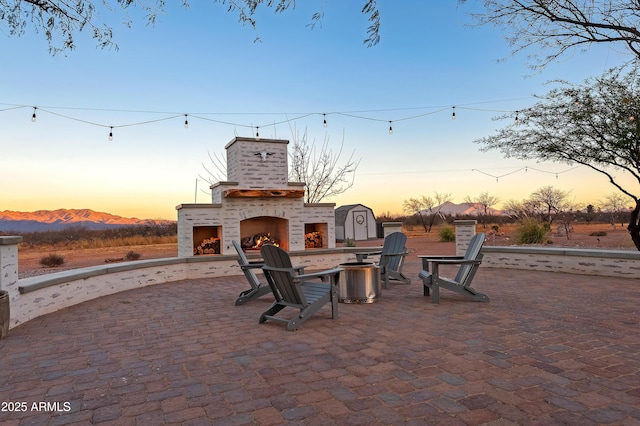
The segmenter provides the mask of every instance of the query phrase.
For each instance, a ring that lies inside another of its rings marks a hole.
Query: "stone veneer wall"
[[[531,247],[495,246],[486,246],[481,249],[484,256],[482,263],[483,267],[490,267],[510,269],[520,269],[604,276],[627,278],[640,278],[640,252],[635,251],[584,249]]]
[[[270,189],[286,187],[288,182],[288,160],[287,147],[288,141],[284,140],[262,139],[236,137],[225,146],[227,153],[227,181],[236,182],[241,189]],[[261,154],[265,155],[264,161]]]
[[[193,228],[197,226],[221,226],[221,254],[234,254],[235,250],[231,244],[232,240],[240,241],[240,221],[256,217],[265,216],[282,218],[288,220],[288,238],[290,251],[305,250],[304,242],[305,224],[320,223],[327,223],[327,248],[335,248],[335,231],[334,208],[335,204],[331,203],[311,204],[303,204],[301,199],[232,198],[224,200],[224,204],[184,204],[177,207],[178,213],[178,257],[193,256]]]

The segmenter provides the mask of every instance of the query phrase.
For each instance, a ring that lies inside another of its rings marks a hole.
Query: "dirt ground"
[[[140,260],[177,256],[177,244],[160,244],[158,245],[146,245],[93,249],[71,250],[54,247],[44,247],[32,248],[20,247],[18,252],[19,264],[19,277],[23,278],[60,271],[123,261],[125,256],[130,250],[140,254]],[[625,227],[618,224],[615,228],[610,224],[577,224],[569,237],[552,233],[548,235],[546,247],[599,248],[621,250],[636,250]],[[407,248],[414,254],[455,254],[455,242],[444,243],[438,241],[438,234],[436,228],[430,233],[426,233],[421,229],[405,230],[408,237]],[[501,246],[514,244],[515,226],[502,226],[497,233],[478,225],[478,232],[486,232],[488,236],[485,245]],[[45,268],[40,265],[40,259],[52,253],[62,256],[66,262],[61,266],[54,268]],[[373,247],[382,245],[382,239],[356,242],[358,247]],[[607,235],[597,237],[589,234],[603,230]]]

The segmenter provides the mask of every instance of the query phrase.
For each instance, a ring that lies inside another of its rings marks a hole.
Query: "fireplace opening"
[[[305,249],[322,248],[328,248],[328,228],[326,223],[310,223],[305,225]]]
[[[193,226],[193,254],[197,255],[221,254],[221,226]]]
[[[276,217],[263,216],[253,218],[244,220],[240,222],[241,245],[244,251],[260,250],[261,246],[265,244],[273,244],[279,246],[285,250],[289,250],[288,237],[288,220]]]

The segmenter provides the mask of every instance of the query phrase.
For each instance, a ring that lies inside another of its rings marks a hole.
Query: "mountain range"
[[[75,226],[81,226],[87,229],[97,230],[117,227],[139,225],[154,225],[171,223],[173,221],[130,218],[126,218],[108,213],[98,212],[88,209],[58,209],[56,210],[40,210],[32,212],[0,211],[0,232],[11,232],[22,233],[46,231],[56,231]]]
[[[438,211],[445,215],[458,216],[479,216],[484,210],[480,204],[476,203],[471,203],[465,202],[457,204],[448,201],[433,208],[433,211]],[[493,216],[497,216],[504,215],[502,211],[491,208],[490,207],[487,212]],[[428,214],[428,211],[424,210],[423,213]]]

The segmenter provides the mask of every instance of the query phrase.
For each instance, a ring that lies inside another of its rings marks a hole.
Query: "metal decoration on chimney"
[[[257,152],[253,155],[260,156],[261,156],[261,161],[264,162],[265,162],[268,156],[274,155],[274,153],[270,152],[263,151],[261,152]]]

